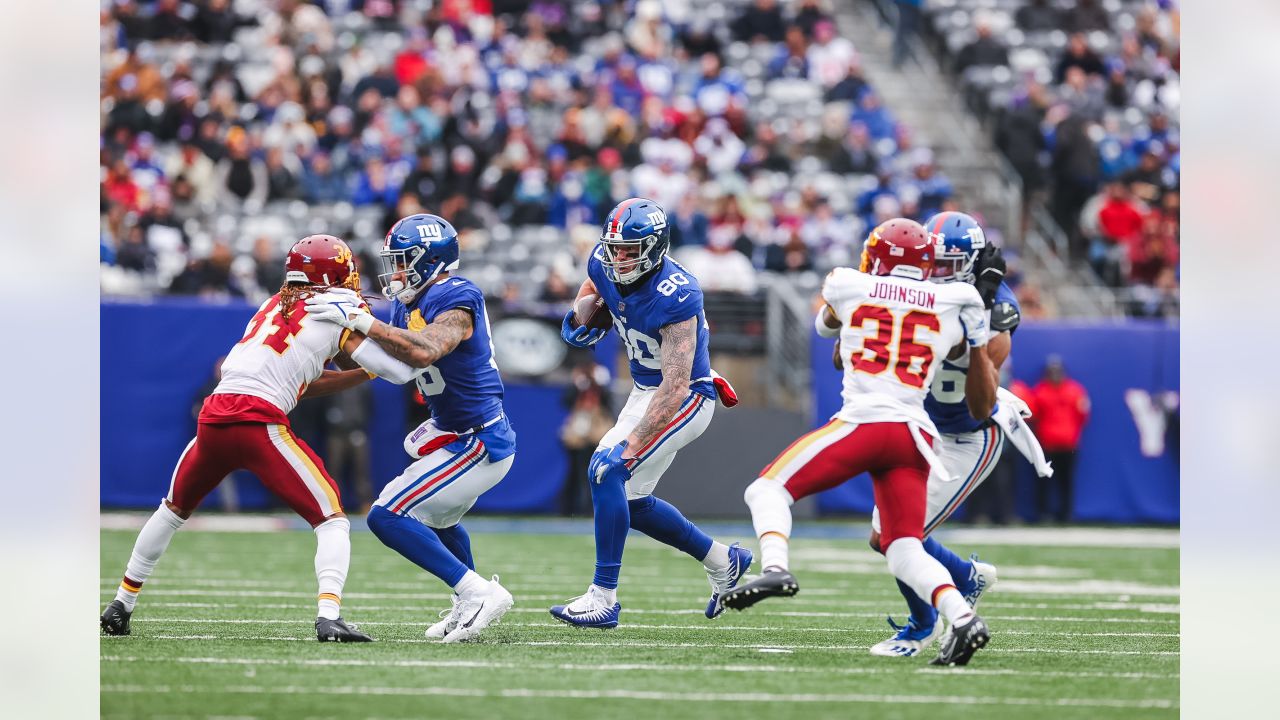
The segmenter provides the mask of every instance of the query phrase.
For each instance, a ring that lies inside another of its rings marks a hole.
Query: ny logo
[[[657,210],[646,214],[649,221],[654,227],[654,231],[660,231],[665,228],[667,224],[667,220],[664,212],[660,210]]]
[[[421,239],[441,239],[442,237],[441,231],[439,225],[432,223],[433,224],[419,225],[417,227]]]

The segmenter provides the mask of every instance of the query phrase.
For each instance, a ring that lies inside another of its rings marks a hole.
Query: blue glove
[[[627,444],[625,440],[610,448],[597,450],[593,455],[589,463],[588,476],[594,483],[602,483],[610,473],[624,482],[630,479],[631,472],[622,456]]]
[[[563,340],[570,345],[581,348],[589,347],[600,341],[607,333],[608,329],[593,329],[583,326],[575,328],[570,325],[575,312],[571,309],[566,315],[562,323],[561,335]]]

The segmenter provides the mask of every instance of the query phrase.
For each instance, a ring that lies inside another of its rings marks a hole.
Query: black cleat
[[[315,625],[317,634],[317,639],[321,642],[374,642],[373,638],[359,630],[357,625],[348,623],[340,617],[336,619],[317,618]]]
[[[131,634],[130,623],[131,612],[126,610],[123,602],[117,599],[112,601],[106,608],[100,618],[100,625],[103,633],[110,636],[126,636]]]
[[[948,666],[963,666],[967,664],[975,652],[985,646],[990,640],[990,630],[980,616],[974,615],[965,625],[953,626],[943,640],[938,656],[930,662],[931,665]]]
[[[776,568],[766,568],[762,575],[748,583],[739,585],[723,594],[721,602],[726,607],[741,611],[769,597],[788,597],[796,595],[799,589],[798,582],[788,571]]]

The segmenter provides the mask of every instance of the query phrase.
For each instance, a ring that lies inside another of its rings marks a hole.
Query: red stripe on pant
[[[693,395],[696,399],[688,404],[676,417],[665,426],[661,432],[642,447],[628,463],[628,467],[632,467],[642,459],[643,454],[653,447],[672,431],[677,426],[681,423],[701,406],[701,402],[698,401],[702,396]]]
[[[458,461],[445,470],[439,473],[416,490],[403,498],[389,510],[398,513],[405,507],[413,502],[415,498],[427,491],[478,456],[485,450],[482,442],[477,441],[471,450],[461,456]]]

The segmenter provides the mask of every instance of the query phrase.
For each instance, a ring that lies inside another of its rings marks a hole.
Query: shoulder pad
[[[1013,304],[1009,302],[996,302],[991,311],[991,319],[990,326],[993,331],[997,332],[1008,331],[1011,333],[1016,329],[1020,321],[1020,313],[1017,307]]]

